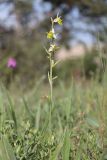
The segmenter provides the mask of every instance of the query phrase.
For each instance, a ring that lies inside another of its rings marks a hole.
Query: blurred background
[[[56,26],[60,36],[58,39],[58,43],[60,44],[60,48],[56,54],[55,59],[61,60],[61,61],[54,71],[54,74],[57,74],[59,78],[57,81],[63,81],[69,83],[73,77],[77,81],[88,81],[97,77],[100,83],[106,70],[107,34],[107,0],[0,0],[0,79],[8,88],[14,84],[17,86],[21,86],[25,89],[31,87],[42,78],[45,84],[47,81],[47,74],[49,67],[44,46],[48,46],[48,42],[46,38],[46,32],[49,31],[50,25],[50,17],[56,17],[57,13],[59,13],[63,20],[63,26],[60,27]],[[9,59],[11,63],[15,63],[14,67],[9,66]]]

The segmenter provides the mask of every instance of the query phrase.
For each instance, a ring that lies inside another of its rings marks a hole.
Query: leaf
[[[105,155],[104,156],[104,160],[106,160],[107,158],[107,154]]]
[[[48,73],[48,79],[50,84],[51,84],[50,75],[49,71]]]
[[[58,61],[54,63],[53,67],[55,67],[60,61],[59,59]]]
[[[58,157],[63,146],[64,138],[64,136],[62,136],[62,137],[54,152],[52,153],[49,159],[50,160],[57,160]],[[65,136],[65,133],[64,134]]]
[[[53,76],[53,80],[57,79],[58,77],[59,76],[55,76],[54,78]]]
[[[17,122],[16,115],[14,109],[14,105],[12,100],[11,97],[10,97],[8,92],[6,92],[7,97],[8,99],[10,110],[11,117],[14,122],[16,130],[17,130]]]
[[[99,126],[98,122],[94,119],[90,118],[88,118],[86,119],[89,124],[90,125],[94,127],[98,128]]]
[[[64,143],[62,151],[63,160],[69,160],[70,148],[70,133],[68,129],[67,128],[64,139]]]
[[[40,124],[41,109],[41,106],[39,105],[37,109],[36,120],[36,127],[38,131]]]
[[[4,118],[4,113],[5,113],[3,105],[3,96],[1,92],[0,93],[0,128],[2,128],[2,126]]]
[[[0,157],[1,159],[0,160],[16,160],[15,156],[12,149],[11,145],[10,145],[6,136],[3,136],[0,141]]]
[[[50,54],[44,45],[44,48],[47,54],[49,55]]]
[[[22,97],[22,101],[23,101],[26,112],[28,115],[32,123],[34,124],[35,120],[35,118],[33,114],[29,108],[26,100],[25,97]]]

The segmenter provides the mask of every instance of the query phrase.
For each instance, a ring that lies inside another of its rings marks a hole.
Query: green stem
[[[50,78],[49,76],[50,80],[50,83],[49,81],[50,85],[50,107],[49,110],[50,108],[49,115],[49,123],[50,135],[52,131],[52,115],[53,101],[53,72],[52,59],[52,54],[54,53],[50,53],[49,60],[50,58],[50,76],[49,74]],[[54,28],[54,24],[52,20],[52,30]],[[53,45],[54,39],[52,39],[52,42],[50,44],[52,43]]]
[[[52,56],[50,53],[50,105],[49,118],[49,125],[50,131],[51,133],[52,127],[51,123],[52,119],[52,114],[53,100],[53,76],[52,63]]]
[[[50,97],[51,103],[51,108],[53,105],[53,76],[52,63],[52,59],[50,59],[50,81],[51,79],[50,87],[51,99]]]

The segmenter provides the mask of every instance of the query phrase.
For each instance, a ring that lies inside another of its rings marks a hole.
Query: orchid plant
[[[57,77],[56,75],[54,78],[53,73],[53,69],[58,63],[59,62],[54,60],[54,55],[58,49],[59,47],[56,43],[58,34],[56,33],[55,28],[55,24],[62,25],[62,21],[61,16],[60,18],[58,14],[57,17],[55,19],[51,18],[51,28],[49,32],[47,32],[47,39],[48,39],[50,43],[49,42],[50,46],[49,44],[49,49],[46,49],[46,53],[47,51],[49,61],[50,67],[48,74],[48,78],[50,86],[50,95],[49,99],[50,103],[50,108],[49,117],[50,129],[51,131],[51,119],[53,104],[53,82]]]

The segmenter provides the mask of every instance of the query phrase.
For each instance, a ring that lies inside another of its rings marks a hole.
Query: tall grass
[[[107,130],[107,106],[106,108],[107,100],[107,84],[103,82],[103,85],[97,84],[99,83],[93,81],[93,82],[84,87],[72,81],[71,88],[66,89],[61,85],[55,89],[56,95],[54,103],[54,108],[51,119],[52,123],[52,131],[51,138],[49,135],[47,122],[48,122],[49,105],[48,101],[44,99],[39,99],[35,97],[35,93],[21,98],[17,97],[17,100],[14,100],[10,94],[8,98],[7,90],[0,90],[0,115],[1,119],[0,124],[1,127],[0,132],[0,156],[1,160],[27,159],[35,159],[40,160],[44,159],[57,160],[77,160],[84,159],[82,160],[94,159],[99,160],[106,159],[106,152],[107,136],[106,138]],[[11,97],[12,104],[11,105],[9,97]],[[60,94],[60,90],[62,91]]]

